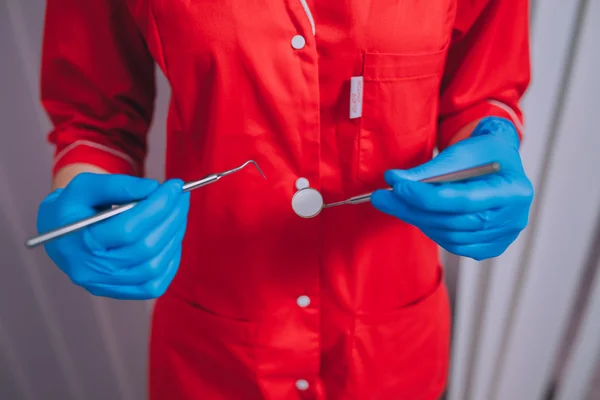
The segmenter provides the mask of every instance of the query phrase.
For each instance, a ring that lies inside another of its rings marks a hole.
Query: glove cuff
[[[520,138],[516,127],[513,122],[506,118],[494,116],[490,116],[482,119],[473,131],[470,137],[474,137],[486,135],[491,135],[499,138],[505,141],[518,150],[520,146]]]

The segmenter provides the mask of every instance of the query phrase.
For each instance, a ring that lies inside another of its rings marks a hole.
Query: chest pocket
[[[364,54],[363,77],[363,96],[362,115],[358,124],[359,128],[357,140],[356,174],[359,181],[370,186],[382,184],[384,172],[388,169],[401,169],[410,168],[426,161],[430,156],[435,143],[440,83],[444,67],[446,48],[435,52],[415,54],[401,54],[368,52]]]

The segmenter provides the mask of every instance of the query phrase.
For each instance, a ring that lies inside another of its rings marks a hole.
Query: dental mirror
[[[323,198],[319,191],[309,187],[309,181],[305,178],[299,178],[296,182],[296,187],[297,191],[292,198],[292,209],[297,215],[303,218],[312,218],[318,215],[323,208],[324,204]]]

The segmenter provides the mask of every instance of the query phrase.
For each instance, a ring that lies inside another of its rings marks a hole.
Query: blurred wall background
[[[600,261],[600,132],[596,118],[600,118],[600,44],[600,0],[538,0],[532,2],[531,27],[533,66],[533,81],[524,101],[527,133],[522,152],[525,167],[537,190],[529,227],[502,257],[481,263],[444,254],[454,310],[453,355],[447,400],[600,400],[600,277],[596,276]],[[44,138],[51,126],[39,104],[39,63],[44,7],[44,0],[1,0],[0,13],[0,231],[0,399],[47,399],[132,400],[145,398],[148,329],[151,302],[121,302],[94,297],[75,286],[48,260],[42,248],[27,251],[22,242],[35,232],[36,207],[48,192],[50,183],[51,151]],[[163,75],[158,75],[159,93],[155,120],[150,137],[150,153],[147,163],[148,175],[162,180],[165,120],[169,89]]]

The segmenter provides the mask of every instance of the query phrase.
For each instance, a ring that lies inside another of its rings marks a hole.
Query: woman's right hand
[[[120,299],[135,299],[142,300],[160,297],[170,284],[178,269],[181,255],[182,242],[186,229],[189,206],[189,194],[182,191],[183,181],[171,180],[161,184],[153,180],[122,175],[83,172],[79,174],[63,189],[56,189],[43,200],[38,211],[37,230],[42,233],[93,215],[112,206],[142,199],[133,208],[113,217],[51,241],[44,245],[47,253],[54,263],[75,283],[94,295]]]

